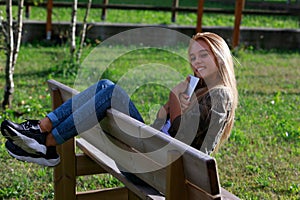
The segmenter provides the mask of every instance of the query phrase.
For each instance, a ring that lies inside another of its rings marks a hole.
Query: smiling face
[[[189,51],[189,57],[191,66],[195,76],[196,76],[205,80],[205,82],[216,79],[218,76],[218,68],[215,61],[214,56],[209,47],[207,43],[203,40],[197,40],[192,43],[190,48]]]

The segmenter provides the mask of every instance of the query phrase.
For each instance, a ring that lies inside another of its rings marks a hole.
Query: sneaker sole
[[[59,164],[60,162],[60,158],[54,159],[37,158],[30,157],[26,156],[20,156],[13,153],[8,149],[7,150],[7,151],[10,155],[18,160],[22,161],[31,162],[29,163],[34,163],[45,166],[49,167],[53,167]]]
[[[10,126],[7,126],[7,129],[3,127],[2,129],[2,133],[5,137],[16,145],[23,149],[25,151],[31,154],[37,154],[38,152],[43,154],[45,155],[47,150],[46,146],[39,143],[34,139],[21,134]]]

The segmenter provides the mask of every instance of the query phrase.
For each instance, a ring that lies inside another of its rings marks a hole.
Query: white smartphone
[[[192,75],[188,75],[190,76],[190,81],[188,85],[187,92],[188,97],[189,95],[189,99],[190,99],[198,83],[199,79],[199,78]]]

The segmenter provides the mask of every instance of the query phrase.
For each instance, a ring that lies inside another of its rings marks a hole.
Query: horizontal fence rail
[[[292,1],[290,0],[278,2],[261,0],[260,2],[255,1],[237,0],[199,0],[193,3],[198,5],[192,6],[187,6],[179,4],[179,0],[171,0],[166,4],[165,2],[161,4],[162,6],[155,5],[127,4],[114,4],[106,0],[99,0],[102,2],[92,2],[91,8],[102,10],[101,17],[102,22],[106,19],[107,11],[109,9],[132,10],[147,10],[171,12],[171,22],[176,22],[177,12],[192,12],[197,14],[197,19],[196,32],[202,32],[202,14],[207,13],[226,14],[235,15],[235,20],[233,34],[233,42],[232,47],[236,47],[238,45],[241,20],[243,14],[254,15],[275,15],[298,16],[300,26],[300,0]],[[37,6],[47,8],[47,26],[46,30],[47,34],[47,39],[51,39],[51,30],[52,22],[51,17],[53,8],[65,7],[72,8],[73,1],[63,0],[51,0],[42,2],[35,4],[31,1],[25,3],[25,15],[28,19],[30,16],[30,6]],[[86,8],[87,4],[88,3],[80,1],[77,5],[78,8]],[[0,0],[0,5],[6,4],[4,0]],[[18,1],[12,1],[16,5]]]
[[[285,15],[300,16],[300,1],[292,2],[288,3],[281,3],[270,1],[265,1],[257,2],[246,1],[244,11],[243,9],[243,14],[264,15]],[[147,10],[160,11],[173,12],[173,16],[177,12],[197,12],[197,6],[191,7],[179,5],[179,0],[173,0],[172,5],[168,6],[140,5],[142,4],[116,4],[105,2],[107,3],[93,2],[90,8],[109,9],[134,10]],[[208,7],[204,6],[203,10],[205,13],[228,14],[234,14],[234,8],[235,0],[221,1],[217,0],[206,1],[210,3],[215,2],[221,4],[218,6],[226,5],[227,7],[231,6],[233,8],[228,8]],[[64,7],[71,7],[73,3],[72,1],[53,1],[53,7],[63,8]],[[46,7],[47,5],[47,1],[36,4],[32,2],[25,2],[24,5],[27,6],[33,6]],[[78,8],[86,8],[86,2],[78,2]],[[5,1],[1,0],[0,5],[5,5],[6,3]],[[13,1],[13,5],[17,5],[17,1]]]

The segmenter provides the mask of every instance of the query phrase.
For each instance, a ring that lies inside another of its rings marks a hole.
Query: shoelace
[[[22,124],[26,129],[30,129],[31,127],[38,124],[40,122],[36,120],[28,120],[22,123]]]

